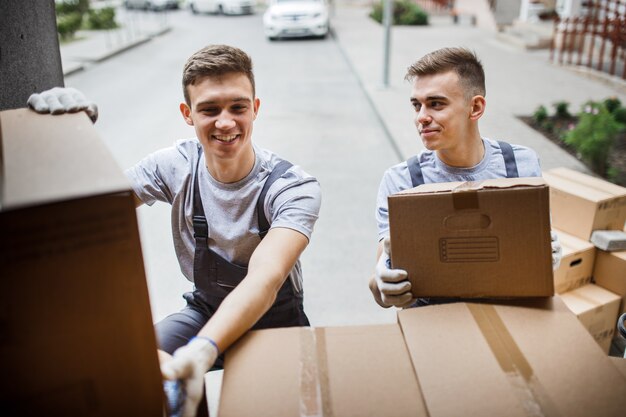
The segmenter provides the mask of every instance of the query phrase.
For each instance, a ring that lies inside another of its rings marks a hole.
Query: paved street
[[[395,320],[395,311],[380,309],[371,298],[365,282],[373,268],[376,244],[374,209],[378,183],[385,168],[397,162],[397,158],[389,144],[374,112],[336,42],[332,39],[276,42],[271,44],[262,36],[261,13],[251,16],[193,16],[186,9],[167,15],[171,31],[125,53],[67,77],[66,84],[80,89],[100,105],[100,118],[96,127],[122,166],[126,168],[149,152],[171,144],[176,139],[191,136],[194,131],[184,123],[177,107],[182,98],[180,83],[183,64],[189,55],[208,43],[225,43],[238,46],[250,53],[255,64],[257,92],[262,102],[253,137],[258,145],[271,149],[315,175],[322,185],[323,203],[314,236],[302,260],[305,280],[305,307],[314,326],[389,322]],[[180,295],[190,287],[180,273],[174,255],[169,224],[169,206],[160,204],[139,209],[143,245],[155,321],[183,305]]]
[[[79,88],[100,105],[100,118],[96,126],[122,167],[128,167],[150,152],[171,144],[175,139],[192,136],[194,131],[184,123],[177,109],[182,97],[180,82],[182,66],[189,55],[208,43],[225,43],[241,47],[253,56],[258,92],[262,102],[253,140],[304,167],[321,181],[323,196],[322,210],[312,241],[303,257],[307,311],[314,326],[392,322],[396,312],[376,307],[365,284],[373,267],[376,239],[374,216],[376,190],[384,169],[422,149],[412,124],[412,113],[408,103],[409,85],[402,80],[407,66],[421,55],[442,46],[461,45],[476,50],[486,66],[488,109],[480,125],[483,135],[529,146],[538,152],[544,170],[560,166],[586,170],[582,164],[517,119],[516,115],[529,114],[541,103],[549,107],[558,100],[570,101],[573,113],[588,99],[602,99],[615,94],[626,103],[626,85],[621,81],[608,82],[548,63],[547,51],[525,52],[497,40],[493,32],[465,25],[455,26],[448,19],[434,18],[430,27],[394,27],[392,35],[390,86],[382,89],[382,28],[367,17],[368,10],[361,1],[338,4],[332,24],[334,35],[324,40],[267,41],[262,35],[262,10],[251,16],[229,16],[193,15],[186,9],[164,14],[119,11],[124,28],[99,39],[62,46],[65,70],[80,62],[98,61],[97,54],[115,52],[123,44],[141,41],[143,33],[157,33],[151,40],[66,77],[66,85]],[[184,304],[180,295],[191,287],[180,274],[171,241],[168,206],[159,204],[139,209],[141,233],[155,322]]]

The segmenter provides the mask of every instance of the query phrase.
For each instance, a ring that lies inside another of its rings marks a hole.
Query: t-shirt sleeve
[[[144,203],[151,206],[156,201],[166,202],[171,204],[173,200],[176,188],[173,182],[176,180],[176,164],[172,162],[181,158],[180,152],[173,147],[160,150],[149,155],[141,160],[135,165],[125,171],[126,177],[130,180],[133,190],[139,199]]]
[[[267,218],[271,220],[271,228],[279,227],[288,228],[300,232],[310,240],[316,222],[318,218],[321,205],[321,190],[319,182],[314,177],[307,175],[302,175],[292,169],[288,171],[272,185],[266,199],[265,210]]]
[[[378,241],[382,240],[384,237],[389,236],[389,224],[388,201],[387,197],[409,187],[411,186],[402,186],[402,180],[401,176],[402,172],[398,170],[398,166],[389,169],[385,172],[381,181],[377,197],[376,211],[375,215],[377,223],[378,233]]]

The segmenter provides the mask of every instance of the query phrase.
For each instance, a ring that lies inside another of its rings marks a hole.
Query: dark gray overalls
[[[198,183],[198,173],[194,179],[193,223],[195,243],[194,268],[194,276],[195,290],[182,296],[188,302],[184,309],[167,317],[155,325],[159,345],[160,349],[171,354],[178,348],[186,344],[208,321],[225,298],[247,275],[247,268],[231,263],[212,250],[208,246],[209,229],[201,200]],[[289,276],[279,290],[276,300],[270,309],[251,329],[302,326],[308,326],[309,322],[303,310],[303,294],[296,292]],[[260,238],[263,239],[269,230],[270,225],[264,213],[264,201],[269,187],[293,165],[287,161],[281,161],[268,176],[257,202],[257,214]],[[221,356],[216,363],[216,367],[221,367],[223,363]]]
[[[519,177],[517,166],[513,149],[509,143],[498,141],[500,146],[505,164],[506,174],[506,178],[515,178]],[[406,161],[408,167],[413,187],[415,187],[424,184],[424,180],[420,164],[416,155]],[[472,301],[468,299],[454,298],[418,298],[416,302],[410,307],[419,307],[434,304],[439,304],[462,301]]]

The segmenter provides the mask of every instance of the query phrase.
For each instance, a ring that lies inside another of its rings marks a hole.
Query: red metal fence
[[[626,0],[598,0],[587,2],[587,13],[583,16],[556,20],[550,54],[550,59],[554,62],[584,66],[626,79]]]

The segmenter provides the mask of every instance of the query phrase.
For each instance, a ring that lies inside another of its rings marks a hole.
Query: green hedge
[[[107,29],[112,29],[117,27],[115,20],[115,9],[111,7],[105,7],[97,10],[89,9],[87,17],[87,28],[96,30]]]
[[[428,25],[428,14],[415,3],[408,0],[394,0],[393,7],[393,19],[392,24],[397,25]],[[369,16],[374,20],[382,24],[383,12],[383,0],[381,2],[374,4]]]

